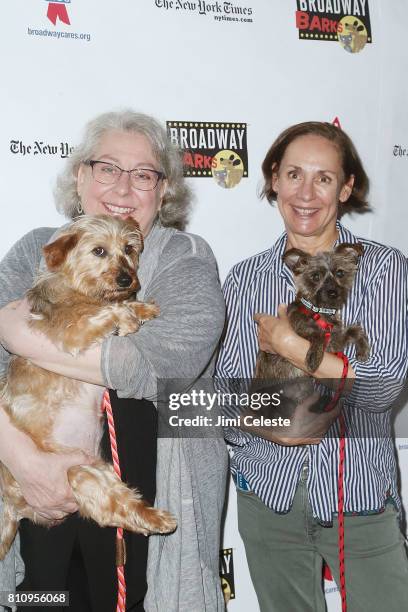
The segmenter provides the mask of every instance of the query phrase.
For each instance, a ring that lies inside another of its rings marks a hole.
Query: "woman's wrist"
[[[289,361],[295,366],[302,370],[306,371],[306,365],[305,363],[307,352],[310,346],[310,342],[300,337],[300,336],[293,332],[293,333],[285,335],[281,340],[279,354]]]
[[[306,375],[310,375],[306,365],[306,355],[311,345],[310,342],[294,333],[286,335],[282,342],[282,351],[280,354],[293,364],[296,367],[304,371]],[[337,380],[341,377],[343,369],[343,361],[333,354],[325,352],[321,363],[317,370],[313,374],[314,377],[320,379],[333,379]],[[347,377],[351,379],[355,379],[355,372],[350,365]]]

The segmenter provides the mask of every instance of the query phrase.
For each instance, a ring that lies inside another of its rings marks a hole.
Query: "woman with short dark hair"
[[[348,430],[344,468],[345,559],[348,612],[401,611],[408,601],[408,566],[403,537],[396,520],[401,507],[398,490],[396,461],[390,425],[390,408],[402,385],[408,363],[407,320],[408,274],[406,258],[397,250],[354,235],[337,220],[346,212],[365,212],[368,180],[352,141],[342,130],[326,123],[308,122],[289,127],[272,144],[262,165],[265,179],[263,194],[271,202],[275,200],[287,230],[271,248],[234,266],[224,284],[228,324],[216,370],[218,379],[251,379],[254,375],[258,349],[281,355],[297,368],[318,381],[330,379],[335,383],[342,378],[343,360],[326,351],[317,371],[310,372],[305,364],[310,342],[296,333],[289,324],[285,306],[295,299],[294,275],[281,258],[288,249],[296,248],[310,255],[330,251],[339,244],[360,242],[364,248],[353,285],[341,317],[347,325],[359,322],[368,336],[371,352],[368,361],[359,363],[353,345],[345,348],[349,363],[347,379],[352,391],[344,400],[343,412]],[[272,429],[265,438],[232,428],[226,430],[227,441],[232,445],[232,473],[237,486],[239,530],[244,542],[251,576],[262,612],[322,612],[326,609],[322,585],[323,559],[329,564],[336,581],[340,585],[337,533],[339,448],[339,421],[331,423],[330,414],[326,418],[327,435],[300,426],[296,435]],[[318,308],[312,304],[309,314],[312,324]],[[323,415],[313,415],[321,423]]]
[[[269,149],[262,164],[262,170],[264,178],[264,184],[261,194],[271,203],[277,199],[277,194],[273,187],[273,176],[277,173],[287,148],[294,140],[303,136],[320,136],[333,144],[337,149],[340,155],[340,161],[344,178],[354,176],[351,194],[338,210],[339,217],[348,212],[353,212],[361,214],[368,212],[370,208],[366,199],[369,188],[369,181],[358,153],[352,141],[346,133],[332,124],[325,122],[304,122],[290,127],[282,132]]]

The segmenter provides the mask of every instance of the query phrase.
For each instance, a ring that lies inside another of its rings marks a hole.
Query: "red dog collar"
[[[299,311],[304,314],[310,316],[315,322],[318,327],[325,331],[325,335],[324,348],[326,348],[330,340],[331,335],[333,327],[333,323],[330,323],[323,319],[319,313],[314,312],[302,305],[299,306]]]

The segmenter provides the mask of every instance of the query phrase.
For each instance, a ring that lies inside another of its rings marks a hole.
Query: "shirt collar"
[[[355,236],[346,228],[338,221],[337,220],[336,226],[338,230],[338,238],[336,241],[334,246],[337,246],[342,243],[353,243],[353,244],[358,242],[358,238]]]
[[[267,270],[273,270],[278,276],[282,273],[284,266],[282,259],[284,253],[286,248],[287,238],[286,232],[284,232],[273,245],[270,250],[266,252],[266,257],[261,263],[257,270],[257,272],[261,273]]]

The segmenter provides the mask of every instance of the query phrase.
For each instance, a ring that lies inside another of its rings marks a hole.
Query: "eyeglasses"
[[[164,173],[156,170],[145,168],[138,168],[130,170],[125,170],[114,164],[96,160],[88,160],[82,163],[91,166],[92,175],[95,180],[100,183],[110,185],[116,184],[120,179],[123,172],[128,173],[130,177],[132,186],[136,189],[144,191],[149,191],[154,190],[157,186],[159,181],[166,178]]]

